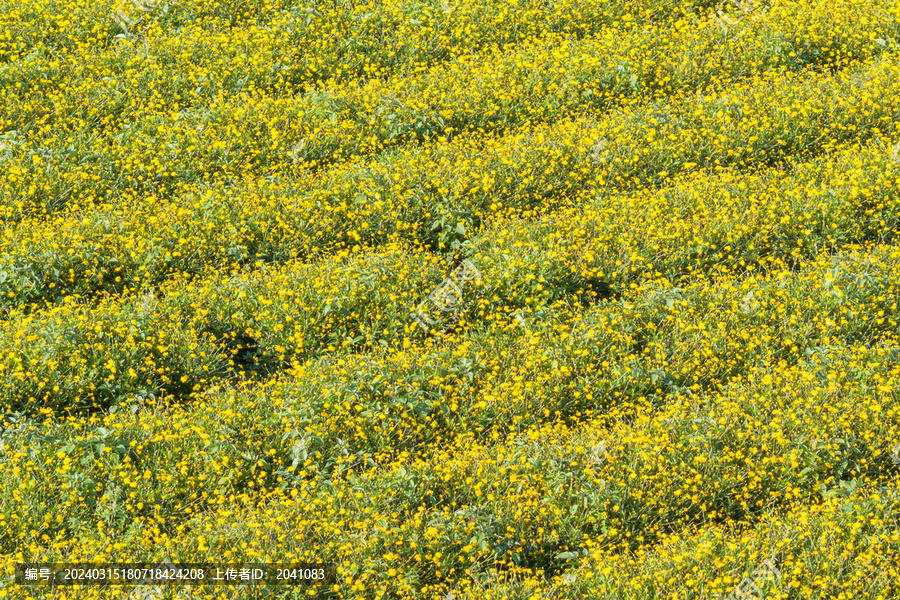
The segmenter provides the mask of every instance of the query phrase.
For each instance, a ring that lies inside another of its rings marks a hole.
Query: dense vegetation
[[[0,566],[0,598],[125,598],[132,590],[23,588],[12,583],[17,562],[325,562],[328,579],[302,589],[168,588],[161,598],[393,598],[721,598],[770,561],[782,578],[760,584],[767,598],[896,598],[900,592],[900,7],[894,0],[777,1],[745,11],[713,0],[196,0],[138,5],[78,0],[0,0]]]

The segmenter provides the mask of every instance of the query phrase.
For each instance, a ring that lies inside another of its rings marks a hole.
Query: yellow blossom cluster
[[[900,5],[890,0],[775,0],[722,27],[718,0],[381,0],[121,2],[22,0],[0,10],[0,569],[0,598],[107,599],[144,596],[127,588],[22,586],[13,579],[17,563],[322,563],[326,577],[299,587],[168,587],[162,598],[370,598],[374,599],[721,598],[752,583],[768,598],[896,598],[900,544],[900,242]]]

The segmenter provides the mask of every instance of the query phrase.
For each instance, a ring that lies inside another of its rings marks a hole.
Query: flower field
[[[900,6],[895,0],[180,0],[0,0],[0,599],[360,599],[897,599],[900,591]],[[299,585],[23,585],[17,564],[164,563],[318,565],[325,576]]]

